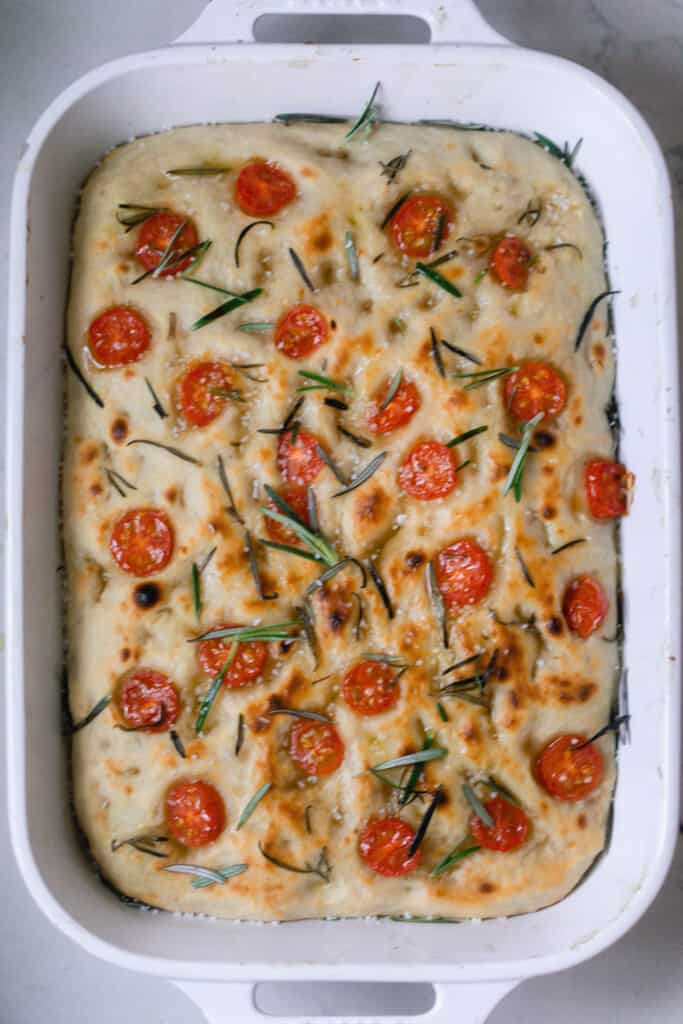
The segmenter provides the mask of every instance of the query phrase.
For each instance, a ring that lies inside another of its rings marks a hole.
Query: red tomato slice
[[[622,464],[613,461],[596,459],[588,462],[585,467],[584,478],[585,488],[590,514],[597,519],[606,519],[619,517],[627,514],[629,494],[633,484],[633,477]]]
[[[595,578],[584,573],[572,580],[565,591],[563,602],[563,613],[570,630],[583,639],[587,638],[598,629],[606,617],[609,607],[608,599],[602,586]]]
[[[190,219],[179,214],[161,212],[148,218],[141,226],[135,255],[146,271],[155,270],[159,264],[163,254],[183,221],[187,222],[172,246],[172,253],[179,254],[197,245],[198,241],[197,231],[194,224]],[[188,256],[182,260],[172,259],[159,276],[163,277],[174,276],[186,270],[190,264],[192,256]]]
[[[529,269],[532,257],[531,251],[519,237],[513,236],[506,236],[497,243],[492,256],[490,267],[500,284],[513,291],[521,291],[525,289],[528,283]]]
[[[118,692],[118,705],[125,726],[151,733],[166,731],[172,727],[178,718],[180,707],[180,700],[174,684],[165,674],[151,669],[141,667],[134,670],[123,681]]]
[[[277,458],[278,466],[285,482],[295,487],[304,488],[315,480],[325,464],[318,451],[319,441],[316,436],[304,430],[300,430],[295,439],[295,444],[291,443],[292,432],[288,431],[280,436]]]
[[[547,363],[538,361],[526,363],[506,378],[504,389],[505,401],[508,410],[515,419],[526,422],[542,412],[546,419],[556,417],[563,409],[566,402],[566,385],[564,379]]]
[[[447,608],[453,612],[457,612],[464,607],[480,602],[488,594],[493,578],[493,568],[489,555],[478,543],[468,539],[462,539],[440,551],[436,559],[435,570],[438,587]]]
[[[390,709],[397,701],[400,694],[399,679],[392,667],[385,662],[366,660],[354,666],[345,676],[342,685],[342,691],[345,701],[355,713],[366,716],[376,715]]]
[[[476,843],[482,847],[499,852],[509,852],[517,848],[525,841],[529,828],[529,819],[523,810],[501,796],[497,795],[485,802],[484,806],[493,819],[493,826],[489,827],[480,818],[473,814],[470,818],[469,829]]]
[[[172,555],[174,543],[174,533],[172,524],[165,512],[150,508],[138,508],[130,510],[120,517],[114,525],[110,540],[110,549],[113,557],[118,565],[123,571],[135,576],[142,577],[157,573],[164,569]]]
[[[380,435],[389,433],[407,424],[418,409],[421,403],[419,391],[414,383],[403,377],[394,396],[384,409],[380,408],[391,386],[391,380],[387,380],[376,400],[376,406],[368,416],[368,425],[371,432]]]
[[[93,357],[98,365],[105,368],[115,368],[135,362],[141,358],[151,345],[151,332],[145,319],[134,310],[126,306],[114,306],[109,308],[92,321],[88,330],[88,346]]]
[[[235,198],[238,205],[245,214],[255,217],[268,217],[277,213],[294,200],[297,195],[296,184],[290,175],[275,163],[256,160],[245,165],[238,176],[235,187]]]
[[[592,743],[579,750],[574,749],[587,741],[585,736],[574,734],[566,734],[559,736],[546,745],[537,758],[535,768],[536,777],[541,786],[555,798],[565,801],[572,802],[580,800],[592,793],[601,783],[604,772],[604,764],[600,750]]]
[[[453,491],[457,482],[457,460],[451,449],[438,441],[425,441],[414,446],[399,468],[398,477],[401,488],[410,495],[424,501],[429,501],[445,497]]]
[[[261,676],[267,657],[267,643],[260,641],[239,642],[236,654],[225,674],[223,682],[227,688],[239,688],[252,682]],[[201,640],[197,648],[197,658],[201,668],[208,677],[216,678],[231,653],[234,641],[227,637]],[[226,629],[235,627],[234,623],[217,624],[213,629]]]
[[[310,525],[308,507],[307,493],[305,488],[287,484],[281,490],[279,494],[289,506],[306,525]],[[296,534],[282,523],[264,516],[266,532],[269,538],[275,542],[297,546],[300,542]],[[281,511],[273,501],[269,499],[268,506],[275,511]]]
[[[452,207],[440,195],[425,192],[416,194],[404,201],[390,221],[390,227],[394,242],[400,251],[412,259],[420,260],[431,255],[434,250],[440,217],[444,218],[441,241],[446,240],[453,224],[454,214]]]
[[[302,304],[294,307],[282,315],[275,328],[274,339],[275,347],[290,359],[301,359],[308,356],[328,340],[329,330],[327,322],[321,313],[315,307]]]
[[[212,842],[223,832],[226,824],[226,814],[224,802],[220,794],[212,784],[201,780],[176,782],[168,791],[165,799],[166,824],[169,832],[180,843],[189,847],[200,847]]]
[[[345,750],[343,740],[333,724],[306,719],[299,719],[292,727],[289,738],[289,755],[307,776],[323,776],[333,773],[342,763]]]
[[[222,362],[206,361],[192,365],[178,383],[178,405],[184,419],[193,426],[203,427],[215,421],[231,398],[228,393],[234,389],[234,376],[230,367]]]
[[[359,854],[363,861],[375,872],[386,877],[400,877],[409,873],[417,868],[420,858],[420,848],[409,858],[408,852],[416,833],[409,824],[398,817],[372,818],[359,835]]]

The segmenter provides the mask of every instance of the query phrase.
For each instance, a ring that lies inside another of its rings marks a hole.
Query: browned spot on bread
[[[368,298],[360,302],[360,311],[364,313],[370,313],[373,308],[373,303],[372,299]]]
[[[81,451],[81,461],[86,465],[91,463],[98,457],[99,451],[99,447],[96,443],[90,442],[85,442]]]
[[[130,264],[124,261],[120,261],[117,265],[117,270],[122,274],[127,274],[130,270]]]
[[[308,252],[313,253],[323,253],[329,250],[333,244],[333,238],[327,215],[323,213],[309,222],[304,228],[304,232],[306,237],[305,247]]]
[[[587,818],[584,813],[580,813],[577,817],[576,822],[578,828],[584,830],[587,826]]]
[[[89,488],[90,494],[96,497],[102,494],[103,490],[102,486],[97,480],[91,484]]]
[[[599,342],[594,345],[592,349],[593,361],[596,366],[600,369],[603,369],[605,365],[606,355],[606,349],[603,343]]]
[[[285,684],[280,694],[282,699],[285,704],[304,686],[305,682],[303,675],[296,670]]]
[[[425,563],[426,557],[422,551],[411,551],[406,554],[405,559],[406,566],[409,571],[413,571]]]
[[[508,690],[507,695],[508,700],[512,707],[516,709],[520,706],[520,700],[519,695],[515,689],[512,688]]]
[[[131,650],[127,647],[123,647],[120,652],[120,657],[121,661],[126,662],[130,659],[131,655]]]
[[[553,616],[548,620],[547,625],[547,629],[550,634],[554,636],[558,636],[562,634],[563,630],[563,626],[561,620],[557,616]]]
[[[161,598],[162,592],[160,585],[155,582],[139,583],[133,591],[133,600],[137,607],[144,610],[152,608],[158,604]]]
[[[380,485],[365,487],[358,492],[355,508],[355,513],[358,519],[363,523],[375,524],[380,523],[387,512],[390,504],[390,498]]]
[[[542,449],[547,449],[553,447],[556,442],[555,436],[550,432],[542,430],[537,430],[533,436],[533,445]]]
[[[574,422],[575,426],[580,427],[583,423],[583,416],[579,414],[574,417]]]
[[[541,332],[534,332],[533,336],[533,340],[535,344],[539,345],[543,345],[545,341],[545,335]]]
[[[542,692],[541,697],[549,703],[556,702],[562,704],[578,704],[588,702],[597,690],[597,685],[578,676],[574,677],[558,676],[549,676],[544,679],[541,688]]]
[[[129,367],[123,369],[123,376],[129,380],[133,380],[137,375],[136,371]]]
[[[482,880],[478,886],[478,891],[483,894],[489,894],[495,892],[497,888],[495,884],[487,880]]]
[[[460,734],[465,742],[470,743],[478,743],[481,739],[481,735],[475,723],[470,720],[467,720],[463,727]]]
[[[112,422],[110,430],[110,436],[115,443],[120,444],[124,442],[128,435],[128,421],[123,417],[117,417]]]
[[[551,464],[547,463],[543,465],[541,472],[544,476],[550,478],[554,477],[555,471],[555,467]]]
[[[556,517],[557,511],[553,505],[545,504],[542,510],[542,516],[546,519],[552,519]]]
[[[315,168],[305,165],[300,168],[300,172],[301,176],[306,178],[313,179],[318,177],[318,172]]]
[[[171,505],[175,502],[178,493],[177,489],[174,485],[170,485],[164,493],[166,499]]]

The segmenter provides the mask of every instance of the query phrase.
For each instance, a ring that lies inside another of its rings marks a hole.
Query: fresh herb
[[[447,618],[446,611],[443,599],[437,583],[436,572],[433,561],[430,560],[427,565],[426,572],[427,592],[434,611],[435,615],[442,637],[442,641],[445,648],[448,649],[449,644]]]
[[[279,593],[266,594],[264,590],[259,569],[258,562],[252,536],[249,530],[245,530],[245,544],[250,571],[255,584],[256,589],[259,599],[264,601],[277,599]]]
[[[460,860],[480,850],[479,846],[475,845],[462,848],[462,841],[448,853],[430,873],[429,877],[436,877]]]
[[[308,603],[305,599],[300,607],[295,609],[300,616],[300,620],[304,631],[305,638],[312,655],[314,662],[314,668],[317,669],[319,661],[317,641],[312,614]]]
[[[457,298],[461,298],[462,294],[456,286],[449,280],[430,266],[422,262],[417,261],[415,268],[417,272],[451,295]]]
[[[361,589],[365,589],[367,582],[367,576],[365,568],[361,562],[352,557],[348,556],[343,558],[327,570],[307,587],[306,596],[310,596],[313,592],[323,586],[340,571],[349,565],[353,565],[357,567],[361,574]]]
[[[285,639],[294,639],[291,634],[292,629],[300,627],[301,623],[297,620],[253,626],[233,626],[211,630],[189,640],[188,642],[193,643],[211,639],[228,639],[237,643],[247,643],[253,641],[262,641],[267,642]]]
[[[512,489],[517,503],[521,500],[522,486],[522,477],[532,435],[534,429],[543,418],[545,413],[541,412],[525,423],[522,429],[521,444],[513,460],[503,491],[504,496]]]
[[[147,445],[162,449],[183,461],[199,466],[203,465],[200,461],[192,456],[188,455],[177,448],[166,444],[149,439],[136,438],[127,442],[127,446],[140,444]]]
[[[400,196],[396,202],[392,206],[379,226],[380,230],[384,230],[391,221],[405,201],[412,195],[412,191],[408,191]]]
[[[175,873],[194,876],[208,884],[224,884],[225,879],[222,873],[202,866],[187,864],[172,864],[164,867],[164,870]]]
[[[345,123],[348,119],[342,116],[322,115],[311,113],[282,113],[274,116],[273,120],[284,124],[295,123],[330,124],[338,124]]]
[[[387,184],[392,184],[398,175],[405,167],[412,153],[411,149],[404,154],[400,154],[386,162],[379,161],[382,168],[381,175],[387,177]]]
[[[370,479],[381,466],[389,453],[385,451],[374,457],[364,468],[360,470],[352,480],[341,489],[332,495],[333,498],[347,494],[359,487]]]
[[[286,432],[288,428],[303,405],[305,400],[305,396],[301,395],[295,402],[283,421],[281,428],[282,432]],[[296,442],[296,439],[292,430],[292,437],[290,442],[293,446]]]
[[[517,224],[521,224],[526,221],[529,228],[533,228],[538,222],[542,213],[542,204],[540,199],[535,207],[530,199],[525,210],[518,219]]]
[[[195,725],[195,733],[200,734],[210,711],[221,687],[225,676],[227,672],[234,660],[238,650],[239,643],[236,639],[231,645],[227,657],[220,670],[213,681],[205,697],[201,703]]]
[[[319,443],[316,447],[317,453],[333,474],[339,483],[346,487],[348,482],[346,478],[328,453]]]
[[[269,496],[280,509],[288,508],[290,512],[278,511],[261,506],[261,510],[263,514],[289,528],[306,546],[313,560],[323,563],[331,567],[336,565],[340,560],[335,550],[321,535],[310,530],[292,511],[284,500],[273,489],[266,485],[266,490]],[[268,546],[273,546],[275,542],[262,540]],[[299,549],[290,549],[298,554],[306,554]],[[283,547],[287,550],[287,546]]]
[[[170,176],[216,176],[231,172],[231,168],[227,166],[203,165],[201,166],[176,168],[167,170],[165,173]]]
[[[417,787],[423,775],[424,770],[423,763],[418,763],[413,765],[404,784],[402,775],[400,782],[402,789],[398,796],[400,806],[406,806],[419,796],[426,795],[426,791],[418,791]],[[434,746],[435,738],[431,732],[425,732],[422,745],[422,750],[425,751],[431,750]]]
[[[587,538],[577,538],[567,542],[552,550],[551,550],[550,554],[553,556],[558,554],[568,549],[580,544],[587,542]]]
[[[288,251],[294,265],[308,289],[315,294],[316,289],[311,280],[300,257],[293,248],[289,247]]]
[[[347,403],[340,399],[328,396],[323,399],[323,404],[340,411],[348,411],[349,407]],[[307,390],[313,390],[312,388]]]
[[[337,424],[337,430],[344,436],[357,446],[363,448],[368,448],[372,446],[372,441],[354,433],[344,426],[340,424]]]
[[[64,346],[68,364],[71,369],[86,391],[96,404],[101,408],[105,408],[105,403],[95,389],[88,381],[76,361],[68,345]]]
[[[518,451],[521,446],[521,441],[508,435],[503,433],[498,433],[498,440],[507,447],[512,449]],[[540,449],[530,444],[527,451],[533,453],[539,451]]]
[[[484,696],[485,688],[492,676],[498,661],[499,649],[495,648],[484,670],[469,676],[455,680],[440,688],[439,693],[444,696],[454,696],[468,700],[478,706],[487,707],[488,703]],[[449,673],[480,656],[476,655],[459,663],[445,671]],[[472,691],[477,691],[477,695],[471,696]]]
[[[248,332],[256,332],[269,331],[274,329],[276,325],[274,322],[260,322],[247,322],[237,325],[237,330]]]
[[[169,735],[172,743],[176,751],[181,758],[186,759],[187,755],[183,742],[175,729],[170,729]]]
[[[308,518],[311,530],[316,533],[320,533],[320,526],[315,495],[312,486],[308,485],[306,489],[306,495]]]
[[[403,369],[399,368],[393,376],[386,394],[379,406],[379,411],[385,410],[395,397],[401,384],[403,376]]]
[[[485,278],[488,273],[488,267],[483,267],[477,274],[474,279],[473,284],[478,285]]]
[[[225,288],[205,282],[193,277],[186,275],[182,275],[181,279],[184,281],[214,292],[234,298],[239,298],[241,294]]]
[[[477,357],[465,350],[443,339],[440,341],[446,348],[468,361],[476,365],[482,366],[482,361]]]
[[[221,454],[218,454],[217,459],[219,479],[227,496],[229,504],[228,509],[229,514],[240,524],[244,526],[244,521],[237,510],[225,468],[223,459]]]
[[[273,230],[275,226],[273,222],[268,220],[256,220],[245,226],[240,233],[235,244],[234,255],[235,264],[238,269],[240,265],[239,258],[239,254],[241,243],[249,232],[255,227],[262,225],[267,225]]]
[[[385,252],[381,252],[375,256],[372,261],[373,265],[376,264],[382,260],[385,254]]]
[[[583,257],[582,251],[579,247],[572,243],[558,243],[544,247],[544,251],[553,251],[563,249],[570,249],[575,250],[581,260]]]
[[[130,846],[139,852],[147,854],[159,858],[166,858],[170,855],[154,848],[158,844],[166,844],[169,840],[167,836],[150,833],[143,833],[126,839],[118,840],[112,840],[111,845],[112,853],[125,846]]]
[[[438,216],[431,248],[431,253],[432,255],[437,252],[442,242],[446,224],[446,218],[444,213],[440,212]]]
[[[249,372],[252,369],[262,368],[266,364],[262,363],[243,363],[231,362],[230,365],[250,381],[257,383],[268,383],[268,377],[260,377]]]
[[[132,484],[124,477],[114,469],[107,467],[105,473],[110,483],[118,492],[123,497],[127,497],[124,487],[126,487],[132,490],[137,490],[136,486]]]
[[[580,750],[588,746],[609,732],[619,733],[622,726],[627,724],[630,720],[631,716],[628,714],[616,715],[612,714],[608,723],[589,738],[580,744],[570,748],[570,753]]]
[[[167,418],[168,414],[164,408],[155,390],[148,377],[144,377],[149,392],[153,400],[153,406],[154,410],[161,419]]]
[[[248,869],[248,865],[244,864],[236,864],[223,869],[218,869],[215,873],[221,876],[223,882],[242,873]],[[211,885],[216,884],[214,878],[206,878],[202,876],[194,878],[191,884],[193,888],[203,888]]]
[[[363,603],[360,594],[354,591],[351,595],[351,597],[356,599],[358,609],[356,622],[354,628],[354,636],[357,643],[360,639],[360,634],[364,619],[364,614]]]
[[[430,747],[412,753],[393,758],[376,765],[370,769],[373,772],[380,772],[395,768],[421,764],[434,760],[440,759],[446,756],[448,752],[445,748],[435,747]]]
[[[400,669],[404,672],[411,666],[400,657],[384,652],[363,652],[362,659],[380,662],[389,666]]]
[[[132,229],[158,213],[164,212],[165,208],[162,207],[158,208],[138,204],[120,203],[117,208],[118,211],[130,211],[125,213],[117,212],[116,219],[119,224],[126,227],[126,233],[129,233]]]
[[[346,231],[345,235],[344,246],[347,258],[351,280],[356,284],[360,279],[360,273],[358,256],[353,235],[351,231]]]
[[[517,371],[520,367],[512,366],[487,369],[468,373],[459,373],[452,375],[457,379],[468,379],[471,381],[464,386],[464,390],[469,391],[488,384],[506,375]]]
[[[249,819],[259,803],[267,793],[273,785],[272,781],[268,781],[259,788],[246,805],[239,818],[234,830],[238,831],[244,826]]]
[[[345,136],[345,141],[349,141],[355,137],[361,130],[367,133],[372,127],[376,121],[378,116],[378,111],[375,105],[375,99],[379,90],[381,82],[377,82],[370,98],[359,117],[354,123]]]
[[[192,589],[193,597],[193,604],[196,616],[199,621],[202,607],[201,596],[200,573],[197,564],[193,561],[191,568]]]
[[[444,723],[449,722],[449,717],[445,708],[443,704],[439,701],[436,705],[439,716]]]
[[[487,828],[493,828],[494,824],[493,818],[473,789],[469,784],[464,783],[462,787],[463,794],[475,816],[480,819]]]
[[[467,665],[479,660],[482,656],[481,651],[458,661],[447,668],[441,673],[443,677]]]
[[[463,433],[458,435],[446,444],[446,448],[452,448],[488,430],[487,424],[471,429]]]
[[[432,326],[430,329],[430,338],[431,352],[437,371],[442,378],[446,378],[446,371],[442,354],[439,347],[439,342],[435,331]]]
[[[239,756],[244,742],[245,732],[245,721],[243,713],[239,713],[238,717],[235,746],[234,749],[235,756]]]
[[[159,262],[155,267],[148,270],[131,282],[131,285],[135,285],[150,276],[156,279],[166,270],[171,269],[173,265],[178,263],[186,258],[190,250],[180,252],[174,249],[175,244],[188,224],[188,219],[184,218],[180,223],[173,233],[165,248],[161,254]],[[193,251],[197,247],[192,247]]]
[[[377,590],[388,616],[391,621],[395,617],[395,612],[385,584],[377,568],[369,557],[366,564],[372,580]]]
[[[311,805],[306,805],[304,812],[304,816],[306,831],[309,835],[313,832],[311,820]]]
[[[494,130],[483,124],[475,122],[461,122],[453,120],[443,119],[420,119],[417,123],[424,126],[441,128],[454,129],[460,131],[491,131]]]
[[[450,261],[459,255],[457,250],[452,250],[423,265],[427,270],[432,270]],[[417,286],[419,282],[420,271],[417,268],[408,275],[397,283],[397,287],[405,288]]]
[[[590,304],[582,320],[577,333],[574,345],[574,351],[578,351],[598,305],[604,299],[610,296],[619,294],[619,290],[606,290],[599,294]]]
[[[534,141],[540,146],[565,164],[569,170],[573,170],[573,162],[579,150],[583,140],[579,139],[570,152],[568,144],[565,140],[562,148],[547,137],[538,132],[534,132]]]
[[[417,851],[424,839],[428,828],[434,814],[437,809],[444,801],[444,795],[442,787],[438,785],[435,791],[422,819],[416,831],[407,853],[407,858],[412,857]]]
[[[520,569],[525,580],[530,587],[535,588],[535,583],[528,568],[519,548],[515,546],[514,550]]]
[[[330,390],[345,394],[351,394],[352,390],[348,385],[344,385],[325,376],[309,371],[299,370],[298,375],[308,380],[315,381],[314,385],[308,385],[297,388],[298,392],[313,390]]]
[[[77,722],[71,725],[68,734],[72,735],[84,728],[100,715],[106,708],[112,699],[112,695],[108,694],[99,700],[86,715],[86,716]]]
[[[257,288],[231,299],[227,302],[222,304],[190,325],[190,330],[193,331],[200,329],[256,298],[262,293],[262,289]]]
[[[303,719],[310,720],[327,724],[331,724],[331,720],[328,716],[315,712],[291,708],[279,707],[274,708],[267,712],[268,716],[271,716],[283,714]]]
[[[332,869],[327,856],[327,850],[324,846],[319,855],[318,859],[314,864],[307,862],[303,868],[284,861],[265,850],[259,839],[258,846],[259,850],[263,857],[275,866],[281,869],[301,874],[312,874],[318,876],[326,883],[330,881]]]

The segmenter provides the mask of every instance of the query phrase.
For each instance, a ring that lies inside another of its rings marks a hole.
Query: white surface
[[[20,972],[8,962],[12,983],[7,982],[0,987],[0,1013],[6,1012],[1,1002],[8,997],[13,1000],[7,1007],[7,1016],[0,1019],[9,1021],[40,1020],[46,1016],[45,1004],[50,1006],[52,1020],[67,1019],[83,1020],[96,1019],[103,1022],[109,1019],[106,1015],[106,1008],[99,1004],[97,1013],[93,1014],[93,1008],[87,1009],[87,1001],[90,996],[96,999],[103,990],[99,980],[93,982],[97,990],[90,990],[84,981],[88,977],[96,978],[95,969],[105,971],[109,980],[109,992],[115,992],[116,979],[113,971],[91,961],[84,964],[75,958],[82,956],[72,947],[65,950],[64,954],[72,965],[78,963],[79,984],[65,986],[71,997],[64,1000],[65,1017],[56,1017],[57,993],[50,989],[47,998],[47,1003],[42,1005],[38,1002],[22,1004],[20,998],[14,996],[16,990],[15,986],[20,977]],[[636,975],[627,963],[623,979],[615,985],[618,963],[611,968],[612,982],[607,986],[604,981],[596,986],[595,992],[589,991],[586,983],[581,984],[581,988],[564,989],[565,993],[574,992],[574,998],[559,999],[552,1015],[555,1020],[570,1019],[568,1015],[571,1012],[573,1017],[576,1010],[576,992],[580,993],[581,1016],[585,1020],[602,1020],[614,1013],[619,999],[625,994],[623,1001],[625,1007],[629,1005],[634,1006],[634,989],[647,997],[649,987],[647,975]],[[84,41],[87,34],[86,30],[95,24],[96,19],[92,13],[75,32],[71,27],[70,34],[78,38],[81,50],[85,49],[92,59],[75,67],[72,73],[59,80],[53,80],[46,93],[41,92],[24,123],[27,127],[49,98],[67,80],[73,77],[75,72],[97,63],[105,57],[137,48],[149,47],[165,40],[158,35],[150,34],[141,39],[130,36],[126,39],[116,40],[116,50],[95,49]],[[505,1005],[493,1019],[501,1013],[500,1020],[520,1020],[531,1021],[544,1019],[551,1003],[539,1005],[535,1010],[528,1003],[516,1003],[521,997],[519,993],[511,996]],[[25,977],[37,981],[42,976],[47,958],[51,955],[50,949],[56,950],[61,941],[55,933],[50,933],[46,938],[46,957],[36,956],[34,949],[31,956],[18,956],[17,961],[26,965],[29,969]],[[154,1002],[144,1006],[137,997],[130,1005],[136,1007],[136,1014],[140,1019],[155,1021],[181,1019],[162,1014],[161,1007],[166,1005],[173,1006],[173,1001],[169,1001],[169,989],[161,996],[153,995]],[[630,1018],[624,1014],[619,1020],[642,1019],[646,1010],[651,1018],[663,1022],[680,1018],[680,1006],[677,1014],[674,1008],[677,996],[675,989],[671,989],[670,1014],[663,1009],[655,1010],[653,1004],[640,1002],[635,1008],[639,1014]],[[673,974],[673,965],[680,963],[680,951],[681,941],[679,932],[677,942],[670,936],[662,948],[662,954],[657,956],[657,967],[664,969],[669,964],[668,974]],[[50,38],[50,52],[55,53],[61,52],[55,32],[46,31],[35,18],[27,36],[32,45],[45,38]],[[155,983],[126,976],[120,987],[127,994],[135,994],[137,986],[142,984],[149,993]],[[173,8],[173,4],[166,4],[164,10],[163,25],[165,38],[173,36],[182,28],[182,24],[172,24],[169,15]],[[643,947],[635,947],[640,960],[643,964],[648,963],[648,970],[652,971],[653,942],[648,941]],[[500,29],[521,41],[527,41],[519,30],[496,22],[495,11],[487,11],[492,20]],[[25,60],[22,65],[35,92],[42,88],[41,81],[35,77],[35,72]],[[111,1019],[121,1019],[122,1013],[125,1007],[120,1000],[111,1000],[106,1004],[111,1006],[112,1014]],[[528,992],[543,985],[558,985],[562,979],[554,979],[544,982],[536,982],[526,988]],[[573,972],[572,987],[580,980],[575,976],[583,972],[596,970],[600,965],[596,964]],[[658,977],[654,982],[660,998],[667,994],[667,988]],[[136,19],[136,26],[129,26],[130,30],[139,30],[144,20],[143,15],[137,12],[130,17]],[[4,921],[12,920],[13,935],[16,930],[19,910],[14,914],[5,914]],[[552,40],[535,39],[529,40],[548,49],[553,49]],[[651,926],[655,933],[666,930],[665,923],[656,922]],[[111,32],[108,25],[106,29],[101,29],[108,45],[112,44]],[[191,5],[194,14],[198,5],[184,4],[184,20],[188,18],[188,12]],[[514,1005],[524,1006],[523,1017],[514,1016]],[[600,37],[609,50],[609,35],[606,30]],[[678,908],[673,907],[673,901],[670,897],[667,905],[673,912],[680,911],[680,893]],[[622,944],[622,948],[633,942],[637,942],[637,932]],[[675,82],[666,94],[672,98],[676,95]],[[190,1021],[192,1018],[189,1011],[180,1010],[184,1019]],[[601,959],[611,961],[618,951],[606,955]],[[17,113],[17,98],[14,94],[13,105],[14,117]],[[610,999],[608,1004],[599,1002],[607,995]],[[669,4],[666,9],[667,14],[671,15],[672,8]],[[29,935],[41,934],[39,927],[37,932],[32,930]],[[640,926],[640,932],[647,926],[647,921]],[[564,1019],[561,1015],[564,1008],[568,1013]],[[576,15],[576,10],[572,10],[572,22]],[[545,3],[544,10],[547,14],[549,4]],[[47,72],[49,66],[44,66],[42,72]],[[178,1007],[178,997],[175,996],[175,1006]],[[125,1017],[133,1019],[130,1011]],[[287,1008],[283,1005],[280,1012],[285,1012]],[[679,10],[679,37],[681,19]],[[5,69],[9,68],[9,62],[5,62]],[[21,131],[21,124],[17,124],[17,130]],[[17,77],[15,72],[14,81],[16,86]],[[625,83],[619,83],[623,89]],[[551,1000],[553,993],[549,990]],[[642,73],[642,65],[638,69]],[[510,10],[508,6],[507,11],[509,16]],[[605,1008],[609,1005],[610,1011]]]

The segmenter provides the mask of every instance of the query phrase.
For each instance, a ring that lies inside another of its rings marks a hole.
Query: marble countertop
[[[683,0],[521,0],[477,0],[481,11],[495,29],[518,44],[558,54],[593,69],[627,95],[647,118],[664,149],[674,182],[679,229],[683,207]],[[0,37],[0,106],[3,129],[0,141],[0,202],[6,223],[12,175],[27,132],[51,99],[75,78],[108,59],[159,46],[180,34],[200,12],[205,0],[119,0],[115,7],[96,0],[1,0],[2,30]],[[0,916],[0,1024],[121,1024],[201,1024],[201,1014],[178,990],[159,980],[124,972],[89,956],[53,928],[34,905],[18,875],[6,834],[5,788],[0,789],[0,875],[2,879],[3,912]],[[683,838],[664,888],[648,913],[624,939],[595,959],[567,972],[523,983],[503,1001],[490,1017],[490,1024],[596,1024],[643,1024],[680,1024],[683,1015]],[[268,986],[263,998],[271,1012],[295,1012],[293,993]],[[372,1001],[375,1013],[397,1008],[395,991],[379,988]],[[329,1011],[329,997],[316,992],[307,1013]],[[7,265],[7,241],[3,231],[0,258]],[[679,269],[683,265],[679,230]]]

